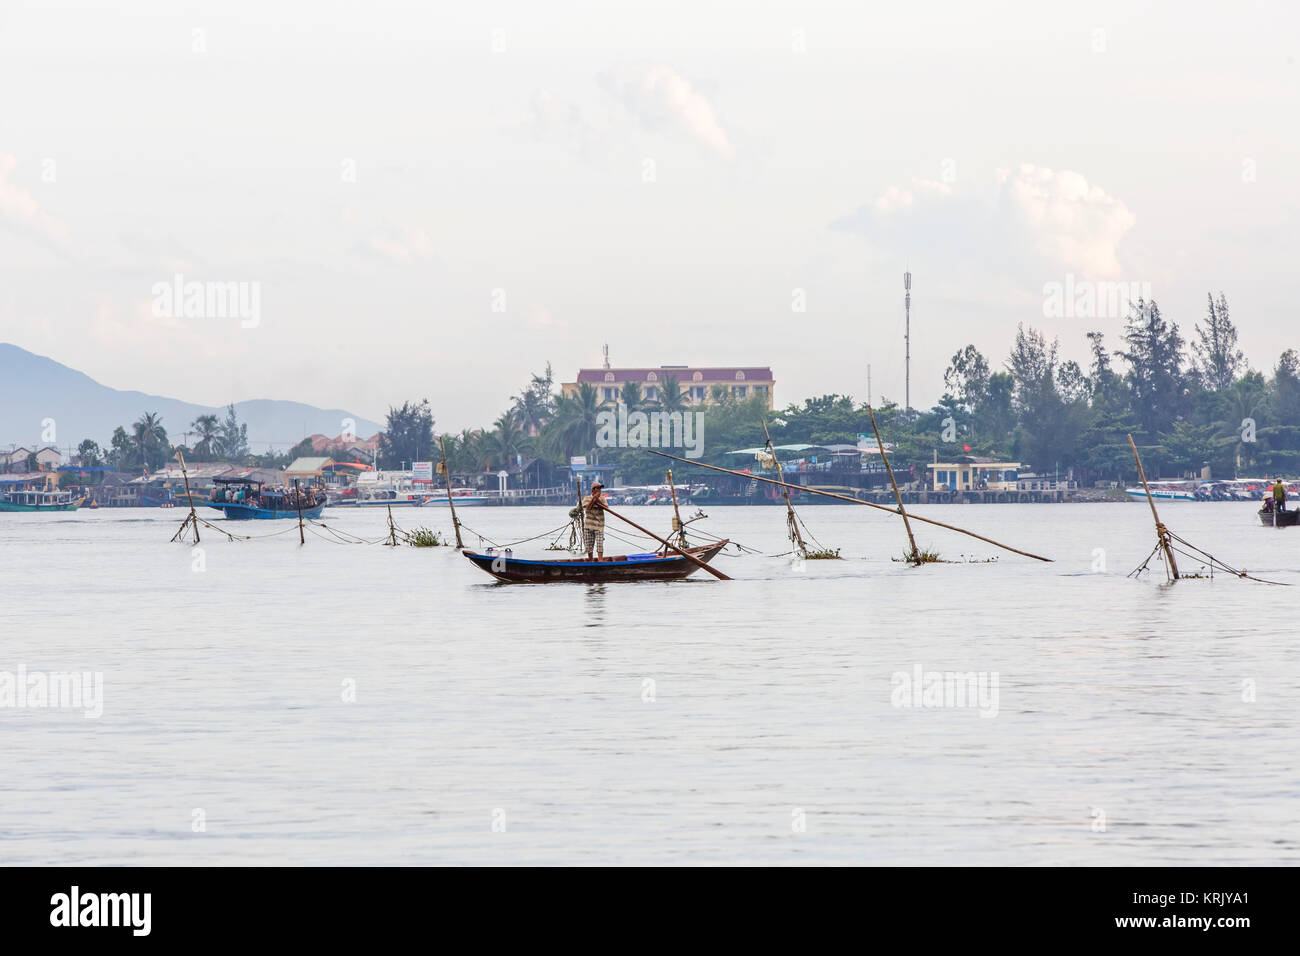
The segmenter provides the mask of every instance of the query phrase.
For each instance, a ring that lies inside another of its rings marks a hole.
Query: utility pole
[[[910,293],[912,278],[910,271],[906,271],[904,276],[905,296],[905,408],[909,413],[911,409],[910,397]]]

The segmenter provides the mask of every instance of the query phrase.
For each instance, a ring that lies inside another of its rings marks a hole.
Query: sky
[[[1086,361],[1089,329],[1118,349],[1123,316],[1093,305],[1054,313],[1046,305],[1051,287],[1142,290],[1188,333],[1205,312],[1207,292],[1225,292],[1251,365],[1267,371],[1296,340],[1297,236],[1300,223],[1300,14],[1294,4],[1170,2],[864,4],[860,2],[328,2],[0,2],[0,338],[81,370],[105,384],[214,405],[255,398],[293,399],[380,419],[391,404],[428,397],[441,430],[488,425],[548,361],[562,383],[609,352],[614,366],[771,365],[778,406],[833,391],[872,400],[904,399],[903,271],[912,271],[912,405],[937,401],[950,357],[969,342],[1001,365],[1022,322],[1060,340],[1062,356]],[[164,298],[178,278],[242,295],[227,303],[201,295],[191,310]]]

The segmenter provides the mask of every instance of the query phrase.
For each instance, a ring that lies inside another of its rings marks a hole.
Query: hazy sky
[[[486,424],[548,359],[563,382],[610,345],[614,365],[772,365],[779,404],[834,390],[864,396],[869,362],[875,398],[903,399],[902,271],[913,271],[913,405],[936,400],[949,356],[970,341],[1000,364],[1021,320],[1060,338],[1065,356],[1084,358],[1088,328],[1105,330],[1118,348],[1119,316],[1046,318],[1044,284],[1076,280],[1147,283],[1166,313],[1190,332],[1210,290],[1226,292],[1252,365],[1270,370],[1280,350],[1299,345],[1300,68],[1294,3],[937,3],[481,2],[0,2],[0,338],[82,370],[105,383],[210,404],[253,398],[290,398],[380,418],[390,403],[428,396],[441,428]],[[156,315],[153,287],[181,273],[186,280],[258,284],[259,322]]]

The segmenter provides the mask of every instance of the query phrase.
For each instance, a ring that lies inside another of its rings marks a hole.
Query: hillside
[[[130,426],[143,412],[158,412],[171,440],[179,442],[195,417],[205,414],[225,415],[225,407],[212,407],[136,391],[117,390],[100,384],[88,376],[51,359],[7,343],[0,343],[0,386],[3,390],[3,410],[0,414],[0,449],[40,442],[43,419],[53,418],[57,429],[55,445],[64,450],[89,437],[106,446],[116,425]],[[263,452],[269,442],[282,451],[309,434],[319,433],[331,436],[339,434],[344,419],[355,419],[357,436],[368,437],[381,429],[380,424],[339,409],[324,409],[293,401],[259,399],[234,403],[240,422],[248,425],[248,438],[254,451]]]

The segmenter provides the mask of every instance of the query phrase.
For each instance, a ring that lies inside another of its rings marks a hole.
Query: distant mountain
[[[48,444],[41,441],[43,419],[54,419],[57,439],[51,443],[63,450],[89,437],[105,448],[118,424],[127,428],[145,412],[158,412],[171,441],[178,444],[196,416],[213,413],[224,420],[225,406],[211,407],[134,391],[123,391],[104,386],[84,374],[52,360],[7,343],[0,343],[0,450],[16,445]],[[379,423],[336,409],[323,409],[298,402],[260,399],[234,403],[238,420],[248,426],[248,439],[255,454],[266,451],[268,441],[282,451],[315,432],[332,437],[341,433],[344,419],[355,420],[355,434],[366,439],[382,428]]]

